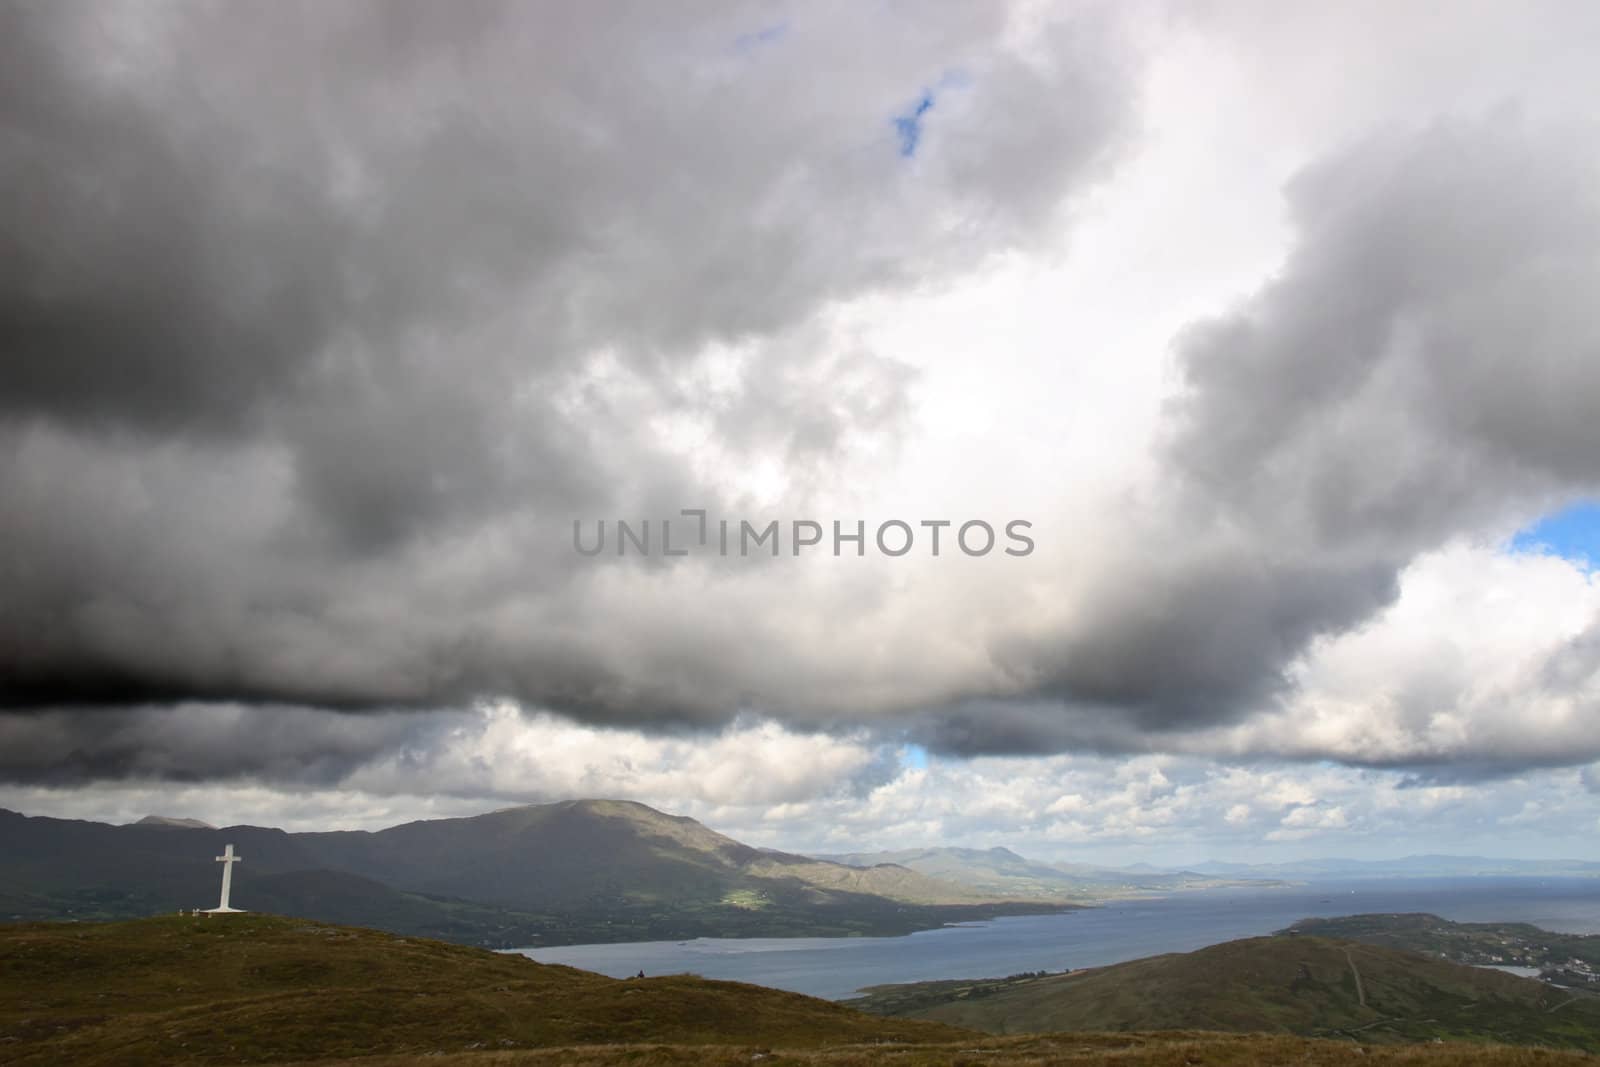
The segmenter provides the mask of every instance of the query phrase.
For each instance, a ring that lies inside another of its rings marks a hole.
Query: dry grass
[[[686,1045],[768,1043],[788,1048],[871,1040],[946,1041],[963,1032],[940,1024],[875,1018],[826,1001],[761,987],[675,975],[622,982],[579,970],[438,942],[267,916],[243,915],[214,919],[164,918],[123,923],[19,926],[0,929],[0,1062],[22,1064],[133,1065],[269,1063],[372,1055],[646,1042]]]
[[[1309,1067],[1367,1067],[1579,1067],[1600,1063],[1600,1058],[1576,1052],[1503,1046],[1433,1044],[1373,1047],[1341,1042],[1280,1036],[1180,1032],[1141,1034],[1072,1034],[983,1039],[932,1045],[850,1045],[807,1050],[776,1049],[760,1046],[715,1048],[674,1045],[614,1045],[422,1057],[378,1057],[320,1063],[316,1067],[596,1067],[619,1064],[637,1067],[784,1067],[788,1065],[939,1067],[1047,1067],[1064,1064],[1104,1064],[1116,1067],[1277,1067],[1288,1064]]]

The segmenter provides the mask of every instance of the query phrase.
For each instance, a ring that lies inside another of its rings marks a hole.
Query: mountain
[[[1023,899],[1056,900],[1080,900],[1091,895],[1089,883],[1048,865],[1031,861],[1001,846],[986,850],[949,847],[937,847],[868,853],[830,854],[818,858],[859,867],[869,867],[875,864],[893,864],[979,892],[985,892]]]
[[[1600,877],[1600,862],[1583,860],[1522,860],[1484,857],[1429,854],[1382,860],[1357,860],[1345,858],[1323,858],[1264,864],[1249,864],[1209,861],[1193,865],[1194,870],[1210,875],[1234,877],[1302,879],[1513,876],[1518,877]]]
[[[721,901],[730,893],[754,893],[747,906],[754,911],[805,886],[805,897],[821,904],[830,890],[879,896],[902,903],[964,905],[995,899],[894,866],[864,871],[784,853],[758,850],[709,829],[691,818],[669,815],[635,802],[584,800],[514,808],[468,818],[415,822],[373,833],[354,831],[292,835],[296,842],[314,850],[327,863],[419,892],[458,896],[519,908],[593,902],[597,897],[660,900],[676,897]]]
[[[1351,1042],[1256,1034],[1078,1032],[1050,1035],[995,1037],[930,1022],[874,1017],[834,1003],[760,987],[679,975],[620,980],[481,950],[301,920],[254,915],[209,918],[167,917],[115,923],[0,925],[0,1060],[23,1067],[150,1067],[289,1063],[327,1067],[595,1067],[604,1063],[726,1067],[764,1062],[852,1067],[879,1063],[905,1067],[979,1063],[1010,1067],[1045,1063],[1150,1067],[1203,1063],[1256,1067],[1288,1063],[1324,1067],[1351,1063]],[[1391,1049],[1371,1047],[1362,1062],[1410,1067],[1583,1063],[1549,1050],[1431,1044]]]
[[[151,814],[144,817],[132,825],[149,826],[161,826],[192,829],[216,829],[212,825],[200,820],[189,818],[177,818]]]
[[[1074,1030],[1214,1030],[1336,1037],[1368,1043],[1449,1040],[1494,1041],[1600,1051],[1600,999],[1498,971],[1455,964],[1379,946],[1307,936],[1277,936],[1228,942],[1189,953],[1159,956],[1065,974],[873,987],[863,999],[845,1002],[880,1014],[937,1021],[999,1033]]]
[[[1049,864],[1028,859],[1000,846],[986,850],[950,847],[938,847],[869,853],[829,854],[818,858],[858,866],[886,863],[906,867],[931,877],[982,893],[1024,900],[1087,902],[1144,893],[1225,886],[1278,884],[1276,880],[1231,878],[1192,871],[1158,869],[1147,865],[1119,869],[1080,864]]]
[[[897,934],[985,916],[1047,909],[1045,902],[1009,902],[893,864],[859,868],[753,848],[689,820],[626,801],[586,800],[514,808],[467,818],[419,821],[383,830],[298,833],[244,825],[214,830],[142,822],[129,826],[29,817],[0,810],[0,918],[127,918],[213,905],[219,877],[213,857],[231,842],[243,859],[234,872],[233,904],[246,909],[275,911],[479,944],[521,945],[735,936]]]
[[[1276,885],[1317,880],[1429,877],[1515,876],[1524,877],[1600,877],[1600,862],[1576,860],[1529,861],[1442,855],[1419,855],[1397,859],[1366,861],[1338,858],[1301,860],[1266,865],[1208,861],[1185,868],[1164,868],[1141,863],[1119,869],[1080,863],[1047,863],[1026,858],[1005,848],[980,849],[936,847],[891,851],[820,855],[820,859],[861,867],[889,862],[974,891],[1019,899],[1087,903],[1114,898],[1189,889]]]

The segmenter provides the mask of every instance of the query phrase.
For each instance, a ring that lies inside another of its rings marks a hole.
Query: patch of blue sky
[[[1591,569],[1600,563],[1600,499],[1578,502],[1543,518],[1514,534],[1509,548],[1515,553],[1555,555]]]
[[[939,95],[950,90],[960,90],[969,87],[972,81],[970,74],[960,69],[954,69],[945,73],[934,87],[925,89],[904,112],[890,119],[898,140],[900,157],[909,159],[915,156],[922,139],[924,118],[934,108]]]
[[[905,767],[915,770],[924,770],[928,767],[929,759],[927,751],[923,746],[915,744],[907,744],[901,751],[901,762]]]
[[[923,118],[934,106],[935,98],[932,90],[926,90],[906,113],[895,117],[891,120],[900,144],[900,155],[904,158],[910,158],[914,156],[921,139]]]

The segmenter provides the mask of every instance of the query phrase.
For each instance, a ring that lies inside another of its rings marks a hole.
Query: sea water
[[[1190,951],[1218,942],[1272,933],[1302,918],[1380,912],[1428,912],[1456,921],[1527,922],[1562,933],[1600,933],[1600,878],[1481,878],[1332,881],[1286,887],[1190,890],[1155,899],[1114,901],[1098,907],[1048,915],[1010,917],[886,938],[750,938],[539,947],[516,950],[541,962],[566,964],[618,977],[683,973],[754,983],[827,998],[846,998],[867,985],[958,978],[997,977],[1025,971],[1079,969],[1164,953]]]

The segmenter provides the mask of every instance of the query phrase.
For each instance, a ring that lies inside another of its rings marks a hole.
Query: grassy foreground
[[[607,1043],[764,1044],[800,1048],[843,1042],[951,1040],[961,1032],[935,1024],[874,1018],[826,1001],[755,986],[680,976],[623,980],[446,943],[270,916],[237,915],[211,918],[159,918],[108,924],[35,924],[0,928],[0,1062],[24,1064],[145,1064],[262,1063],[401,1053],[430,1053]]]
[[[263,1063],[361,1067],[475,1067],[624,1064],[708,1067],[736,1064],[1015,1064],[1231,1065],[1380,1063],[1401,1065],[1576,1064],[1600,1062],[1592,1057],[1544,1049],[1434,1044],[1362,1048],[1350,1042],[1265,1034],[1177,1033],[1067,1033],[1030,1036],[990,1036],[934,1022],[873,1017],[830,1002],[755,986],[675,975],[626,981],[456,945],[272,916],[241,915],[206,919],[175,917],[102,924],[40,924],[0,927],[0,1064],[101,1066]]]
[[[1277,1067],[1292,1064],[1302,1067],[1349,1067],[1353,1064],[1413,1067],[1592,1067],[1597,1058],[1572,1052],[1499,1046],[1432,1045],[1366,1047],[1340,1042],[1277,1036],[1174,1032],[1142,1034],[1068,1034],[1030,1037],[976,1038],[960,1042],[909,1046],[861,1045],[792,1051],[764,1047],[608,1046],[436,1057],[393,1057],[340,1061],[337,1067],[597,1067],[618,1063],[650,1067],[748,1067],[752,1062],[768,1067],[895,1065],[899,1067],[1030,1067],[1103,1064],[1115,1067]]]

